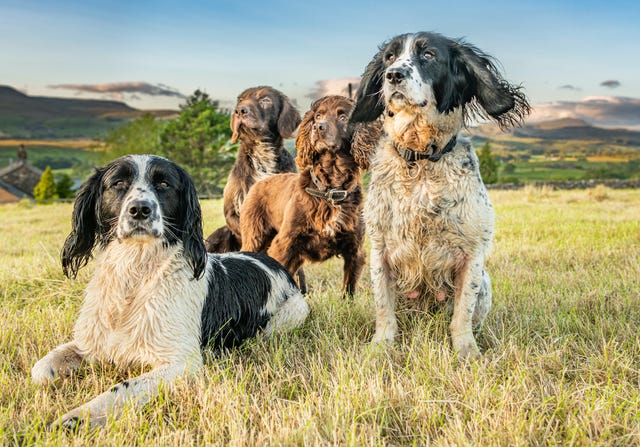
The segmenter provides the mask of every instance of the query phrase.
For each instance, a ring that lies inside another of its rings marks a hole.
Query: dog
[[[279,91],[267,85],[248,89],[240,94],[230,123],[232,131],[231,143],[235,143],[239,138],[240,144],[236,161],[231,171],[223,193],[223,206],[226,225],[218,229],[208,237],[205,243],[208,253],[224,253],[239,250],[241,245],[241,233],[239,219],[241,206],[248,191],[254,183],[273,174],[285,172],[297,172],[293,156],[283,146],[283,139],[290,138],[297,128],[301,120],[300,115],[289,99]]]
[[[310,310],[288,272],[264,254],[250,253],[207,255],[202,236],[201,211],[192,180],[182,168],[167,159],[150,155],[132,155],[119,158],[94,173],[80,189],[74,206],[71,231],[62,250],[62,269],[68,277],[75,277],[96,250],[95,271],[86,289],[85,298],[75,325],[73,340],[57,347],[36,363],[31,372],[33,382],[43,384],[72,375],[83,362],[111,362],[123,368],[133,365],[153,366],[151,371],[118,384],[81,406],[65,414],[54,425],[73,429],[85,423],[92,427],[104,425],[109,415],[118,416],[127,402],[141,406],[157,394],[159,383],[170,384],[179,378],[195,376],[203,364],[202,349],[224,350],[258,334],[265,336],[301,325]]]
[[[376,120],[384,113],[384,134],[371,157],[371,180],[364,211],[368,234],[371,241],[370,268],[373,294],[376,304],[376,329],[373,342],[393,342],[397,333],[396,304],[398,298],[417,299],[427,303],[438,303],[453,298],[453,312],[450,327],[452,345],[460,360],[472,360],[481,356],[472,330],[479,329],[491,307],[492,297],[490,277],[484,269],[484,263],[493,240],[494,212],[479,172],[479,161],[469,142],[458,135],[466,119],[476,116],[494,119],[503,129],[519,124],[531,109],[521,87],[512,85],[503,79],[490,56],[462,40],[453,40],[432,32],[400,35],[383,44],[365,70],[357,95],[357,104],[349,121],[355,123]]]
[[[296,160],[300,174],[278,174],[256,183],[249,192],[242,207],[240,218],[242,238],[242,250],[255,251],[265,251],[284,266],[294,276],[305,262],[322,262],[334,256],[341,256],[344,260],[343,296],[352,296],[365,261],[363,248],[364,226],[362,215],[362,168],[351,153],[352,139],[354,132],[348,125],[348,120],[354,104],[351,99],[340,96],[328,96],[315,101],[301,122],[296,140],[297,155]],[[373,146],[378,133],[359,125],[358,144]],[[373,149],[369,148],[356,151],[365,153]],[[300,289],[306,289],[306,285],[300,284]]]

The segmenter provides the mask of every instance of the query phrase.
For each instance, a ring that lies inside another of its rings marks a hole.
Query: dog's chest
[[[76,324],[75,337],[83,349],[96,359],[123,365],[134,364],[158,364],[184,357],[198,346],[200,312],[206,291],[204,281],[190,280],[186,266],[182,258],[169,256],[161,261],[144,260],[131,256],[128,261],[107,256],[98,260],[96,271],[87,288],[85,300]]]
[[[277,158],[276,149],[269,145],[263,144],[258,144],[254,149],[251,160],[253,168],[253,179],[255,183],[278,172],[277,165]]]
[[[415,276],[428,276],[430,270],[453,270],[465,260],[489,249],[493,233],[493,211],[484,187],[479,178],[477,159],[473,153],[455,154],[448,160],[442,160],[436,163],[426,162],[411,168],[396,157],[382,155],[373,165],[369,192],[365,208],[365,217],[370,235],[374,238],[383,241],[386,259],[393,266],[411,266],[425,271]]]

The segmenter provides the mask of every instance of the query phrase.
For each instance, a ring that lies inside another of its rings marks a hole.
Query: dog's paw
[[[372,338],[371,343],[375,345],[387,345],[392,346],[394,343],[395,334],[391,331],[377,331]]]
[[[46,357],[37,362],[33,367],[31,371],[31,377],[33,382],[40,385],[46,385],[56,380],[59,376]]]
[[[67,413],[51,424],[50,429],[53,430],[64,430],[68,432],[75,433],[83,427],[87,427],[91,429],[100,428],[104,427],[106,423],[106,417],[101,417],[95,414],[91,417],[83,412],[80,408],[77,408]]]
[[[474,339],[456,347],[456,351],[457,355],[459,361],[464,362],[473,362],[478,360],[482,357],[480,352]]]

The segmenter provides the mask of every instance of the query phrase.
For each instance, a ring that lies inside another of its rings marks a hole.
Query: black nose
[[[407,71],[400,67],[394,67],[396,68],[391,68],[387,70],[386,75],[386,80],[392,84],[397,84],[403,81],[407,75]]]
[[[320,121],[316,123],[318,131],[323,132],[327,129],[327,125],[326,121]]]
[[[249,112],[249,107],[245,105],[238,107],[236,111],[238,113],[241,115],[247,115]]]
[[[131,217],[137,220],[142,220],[147,219],[151,215],[152,211],[152,206],[151,202],[144,200],[140,200],[132,202],[129,206],[128,212]]]

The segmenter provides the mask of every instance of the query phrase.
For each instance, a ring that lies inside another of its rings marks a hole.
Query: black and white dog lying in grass
[[[120,158],[97,170],[81,188],[74,207],[72,230],[65,243],[62,254],[63,271],[72,278],[97,250],[95,271],[86,289],[85,300],[75,326],[73,340],[57,347],[36,363],[32,370],[32,381],[42,384],[73,374],[83,361],[107,361],[124,368],[133,365],[149,365],[154,368],[150,372],[116,385],[87,403],[62,416],[55,424],[73,428],[84,422],[94,426],[104,425],[109,415],[117,416],[128,402],[141,405],[149,401],[156,393],[160,383],[170,383],[181,377],[196,375],[203,364],[202,349],[209,346],[215,349],[230,347],[258,334],[268,335],[300,325],[309,313],[308,306],[288,272],[266,255],[251,253],[207,255],[203,241],[201,211],[193,183],[185,171],[170,160],[150,155],[134,155]]]

